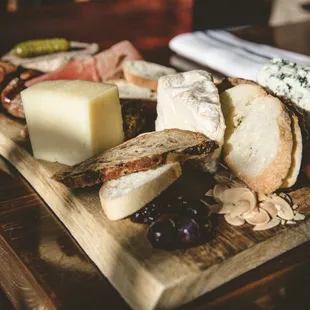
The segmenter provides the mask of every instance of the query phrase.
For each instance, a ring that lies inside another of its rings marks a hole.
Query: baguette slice
[[[298,125],[300,128],[303,140],[308,141],[310,136],[309,129],[307,127],[306,120],[306,116],[303,110],[298,107],[289,99],[287,97],[279,96],[270,91],[270,89],[266,88],[263,89],[269,94],[280,99],[283,104],[287,107],[289,111],[298,117]],[[224,79],[217,85],[218,90],[220,94],[226,90],[239,85],[243,84],[256,85],[262,87],[264,87],[253,81],[241,78],[228,77]]]
[[[217,85],[218,90],[220,94],[226,90],[231,88],[235,86],[246,84],[251,85],[259,85],[254,81],[250,80],[241,78],[231,77],[226,77],[218,84]]]
[[[173,183],[182,174],[179,162],[172,163],[166,164],[157,168],[146,171],[138,172],[123,176],[118,179],[109,181],[103,184],[99,192],[100,201],[105,213],[110,220],[116,220],[127,217],[142,208],[156,197]]]
[[[177,72],[174,69],[157,64],[140,60],[129,60],[124,63],[123,68],[124,75],[127,81],[141,87],[149,88],[150,89],[156,91],[158,84],[158,80],[161,76],[174,74]]]
[[[287,176],[292,163],[293,139],[291,128],[291,119],[283,103],[278,99],[270,95],[264,94],[264,91],[257,85],[239,85],[225,91],[221,95],[221,101],[224,115],[227,127],[225,134],[224,149],[224,160],[235,175],[247,184],[253,190],[260,193],[271,193],[280,188],[284,180]],[[248,102],[243,98],[248,97]],[[261,94],[259,94],[260,89],[262,90]],[[249,91],[251,87],[253,91]]]
[[[143,171],[158,167],[166,163],[180,161],[182,162],[188,159],[206,155],[218,148],[217,142],[211,140],[201,133],[177,129],[169,129],[165,130],[143,134],[111,149],[103,153],[88,159],[67,169],[66,171],[57,173],[52,178],[72,188],[90,186],[102,182],[106,182],[113,179],[116,179],[124,175],[136,172]]]
[[[138,86],[131,83],[123,79],[120,79],[116,80],[108,80],[107,83],[109,83],[117,85],[119,91],[119,95],[120,99],[137,99],[148,100],[154,102],[157,100],[157,92],[152,90],[148,88]]]

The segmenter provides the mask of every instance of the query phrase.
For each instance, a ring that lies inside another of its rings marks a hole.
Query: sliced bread
[[[124,75],[127,81],[141,87],[145,87],[153,90],[157,90],[158,80],[161,76],[175,74],[177,71],[172,68],[167,67],[157,64],[140,60],[130,60],[125,62],[124,61],[123,69]]]
[[[224,160],[235,175],[255,191],[261,193],[271,193],[279,188],[288,174],[292,162],[293,140],[291,129],[291,119],[283,103],[278,99],[270,95],[267,95],[263,89],[258,86],[245,84],[236,86],[225,91],[221,95],[221,101],[226,124],[226,128],[224,146],[223,150]]]
[[[108,80],[107,83],[109,83],[117,85],[119,91],[119,95],[120,99],[139,99],[152,101],[156,101],[157,99],[157,92],[152,90],[148,88],[138,86],[127,81],[128,80],[121,79],[117,79],[119,80]]]
[[[255,85],[259,85],[254,81],[250,80],[241,78],[231,77],[225,77],[221,82],[217,84],[217,86],[219,93],[221,93],[228,89],[238,85],[244,84]]]
[[[174,182],[181,174],[181,167],[179,162],[166,164],[155,169],[151,169],[147,171],[138,172],[123,176],[118,179],[109,181],[103,184],[99,192],[100,201],[105,213],[110,220],[117,220],[128,216],[136,212],[156,197]]]
[[[72,188],[90,186],[102,182],[106,182],[134,172],[144,171],[161,166],[166,163],[180,161],[184,161],[191,158],[196,158],[211,153],[218,147],[218,143],[208,138],[203,134],[179,129],[169,129],[165,130],[143,134],[111,149],[103,153],[77,164],[62,172],[56,173],[52,178]]]

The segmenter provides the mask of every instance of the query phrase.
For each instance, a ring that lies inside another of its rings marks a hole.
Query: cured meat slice
[[[27,82],[26,85],[28,87],[42,81],[51,80],[62,80],[75,79],[93,81],[105,81],[109,79],[114,79],[120,76],[122,72],[122,65],[124,60],[136,60],[143,59],[141,55],[129,41],[121,41],[110,48],[92,57],[90,57],[85,60],[73,60],[71,61],[54,72],[50,72]]]
[[[98,74],[96,70],[95,61],[93,57],[90,57],[85,60],[81,61],[82,60],[75,60],[71,61],[67,64],[57,70],[53,72],[47,73],[31,80],[27,81],[26,86],[28,87],[42,81],[53,80],[68,80],[75,79],[93,81],[100,81]]]
[[[97,71],[100,77],[101,81],[112,79],[120,78],[122,74],[122,65],[125,60],[142,60],[143,58],[134,46],[128,41],[121,41],[110,48],[94,56],[96,64]]]

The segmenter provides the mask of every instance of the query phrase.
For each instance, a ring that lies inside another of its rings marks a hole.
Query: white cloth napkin
[[[237,37],[227,31],[221,30],[208,30],[178,35],[170,41],[169,46],[172,50],[181,56],[192,60],[224,74],[228,76],[245,78],[247,79],[256,80],[257,73],[264,64],[275,57],[279,57],[301,64],[310,64],[310,57],[293,52],[288,51],[261,44],[250,42]]]

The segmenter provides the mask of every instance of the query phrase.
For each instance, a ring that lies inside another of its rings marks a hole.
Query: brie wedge
[[[158,92],[158,98],[157,111],[158,117],[155,124],[157,131],[169,128],[176,128],[194,131],[202,133],[211,139],[217,141],[220,147],[207,159],[201,167],[205,170],[213,172],[215,169],[216,159],[220,156],[221,148],[223,144],[225,128],[225,123],[221,108],[218,91],[213,81],[211,74],[202,70],[196,70],[172,75],[163,76],[159,79]]]

